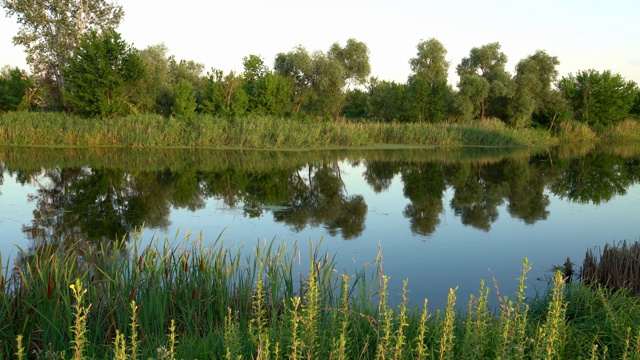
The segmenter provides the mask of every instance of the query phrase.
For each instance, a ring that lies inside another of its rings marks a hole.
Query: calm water
[[[464,305],[483,279],[492,284],[490,272],[497,278],[502,295],[513,296],[524,257],[534,265],[528,280],[528,296],[543,288],[552,266],[562,264],[568,256],[579,266],[586,250],[615,241],[639,239],[640,219],[637,210],[640,203],[640,152],[632,149],[570,149],[531,152],[476,149],[454,152],[427,150],[327,151],[315,152],[179,151],[147,152],[101,149],[32,149],[0,148],[0,226],[3,267],[16,255],[17,248],[28,249],[43,240],[56,241],[61,237],[99,241],[120,237],[143,224],[146,242],[156,237],[182,238],[186,232],[203,233],[205,243],[222,236],[227,246],[242,244],[250,248],[258,241],[298,242],[300,250],[307,251],[309,240],[322,243],[322,249],[336,255],[338,267],[351,273],[374,260],[381,246],[384,272],[391,277],[390,294],[400,294],[402,279],[409,278],[409,297],[418,305],[426,296],[433,307],[443,307],[449,287],[457,287],[458,303]]]

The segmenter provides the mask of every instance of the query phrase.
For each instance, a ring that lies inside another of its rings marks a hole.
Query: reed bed
[[[253,117],[227,120],[206,115],[198,115],[188,120],[163,117],[159,115],[145,114],[103,119],[85,119],[61,113],[39,112],[10,112],[0,116],[0,145],[78,146],[115,146],[139,148],[164,148],[168,147],[270,149],[340,147],[356,147],[383,144],[432,146],[452,146],[456,147],[472,145],[495,146],[546,146],[555,144],[556,140],[547,131],[530,129],[511,129],[498,120],[488,120],[464,123],[442,123],[434,124],[396,123],[326,122],[265,117]]]
[[[201,237],[193,239],[189,233],[180,241],[154,241],[143,247],[138,232],[129,244],[119,241],[103,245],[43,243],[29,251],[23,251],[0,279],[0,359],[79,359],[300,359],[536,359],[541,358],[640,359],[640,305],[637,299],[624,294],[566,284],[561,272],[556,273],[547,292],[533,299],[525,298],[526,277],[531,265],[525,260],[514,300],[499,295],[500,307],[492,310],[487,303],[490,290],[482,281],[477,296],[471,296],[465,309],[458,306],[454,288],[450,290],[446,309],[430,309],[426,299],[420,307],[412,305],[407,296],[408,280],[404,282],[399,304],[394,305],[387,290],[390,278],[382,273],[382,255],[352,275],[338,272],[332,257],[310,242],[308,255],[301,259],[302,249],[260,241],[251,250],[240,247],[226,248],[219,237],[211,246],[203,246]]]
[[[586,285],[601,285],[614,291],[625,289],[635,295],[640,295],[640,242],[636,242],[629,244],[625,241],[619,243],[607,244],[597,253],[592,249],[587,250],[583,263],[581,275],[581,281]]]
[[[617,143],[640,142],[640,124],[638,120],[631,119],[627,119],[613,126],[604,130],[602,136],[603,140],[609,143],[615,144]]]

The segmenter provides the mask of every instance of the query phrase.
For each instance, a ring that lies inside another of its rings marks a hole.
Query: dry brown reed
[[[623,288],[628,289],[631,293],[636,295],[640,294],[640,242],[635,242],[629,245],[626,241],[612,244],[606,244],[602,250],[597,254],[591,249],[587,250],[582,268],[581,279],[585,285],[602,285],[607,287],[614,291]]]

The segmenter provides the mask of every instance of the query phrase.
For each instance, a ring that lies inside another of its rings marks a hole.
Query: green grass
[[[304,121],[266,117],[254,117],[229,120],[200,114],[189,120],[168,119],[158,115],[147,114],[106,119],[85,119],[61,113],[37,112],[10,112],[0,116],[0,144],[30,146],[111,146],[141,148],[187,147],[194,148],[284,149],[295,149],[375,146],[380,144],[459,147],[472,145],[495,146],[547,146],[556,144],[556,140],[548,131],[531,129],[512,129],[499,120],[487,120],[464,123],[449,122],[433,124],[376,123],[350,122],[323,122],[308,120]]]
[[[310,242],[308,255],[300,258],[301,249],[271,242],[258,243],[251,249],[225,247],[219,238],[208,247],[188,233],[182,241],[155,241],[142,248],[139,233],[130,244],[116,242],[101,246],[81,243],[42,244],[30,251],[24,251],[0,280],[0,358],[83,359],[210,359],[303,359],[532,359],[581,358],[640,359],[640,300],[622,291],[614,292],[598,287],[590,288],[575,284],[566,284],[560,273],[556,273],[547,292],[531,299],[525,298],[525,282],[529,266],[525,259],[518,290],[513,300],[500,296],[500,306],[493,310],[488,304],[489,288],[481,283],[479,293],[469,299],[466,309],[459,308],[454,288],[450,290],[446,309],[429,309],[427,301],[420,307],[411,306],[407,294],[410,280],[405,280],[399,305],[391,307],[387,287],[390,280],[382,271],[381,255],[354,274],[339,274],[332,257]]]

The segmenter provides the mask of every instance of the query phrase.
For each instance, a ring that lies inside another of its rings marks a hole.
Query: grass
[[[446,309],[429,309],[426,299],[421,307],[413,307],[407,297],[408,280],[404,281],[400,304],[391,306],[387,287],[391,279],[382,272],[382,255],[353,275],[339,273],[331,256],[320,252],[320,246],[310,243],[308,256],[300,258],[301,250],[267,242],[259,243],[252,249],[226,248],[219,238],[210,247],[188,234],[182,241],[154,241],[143,247],[138,232],[130,244],[115,242],[103,245],[73,244],[42,244],[31,251],[23,251],[13,267],[2,276],[0,299],[0,358],[81,359],[209,359],[300,359],[304,358],[341,359],[536,359],[541,358],[640,359],[640,300],[624,292],[567,283],[560,272],[556,272],[547,292],[530,299],[525,298],[525,280],[530,267],[525,259],[514,300],[500,296],[500,308],[490,310],[487,299],[491,290],[481,282],[478,294],[469,299],[466,310],[458,307],[454,288],[450,290]]]
[[[547,146],[556,144],[556,140],[546,131],[530,129],[511,129],[498,119],[464,123],[449,122],[433,124],[373,123],[353,122],[322,122],[310,120],[305,121],[264,117],[255,117],[230,120],[203,115],[199,115],[190,120],[168,119],[158,115],[147,114],[98,120],[89,120],[61,113],[37,112],[10,112],[0,116],[0,144],[30,146],[111,146],[141,148],[161,148],[174,147],[199,148],[278,149],[296,149],[334,147],[359,147],[383,144],[457,147],[471,145],[496,146]]]

